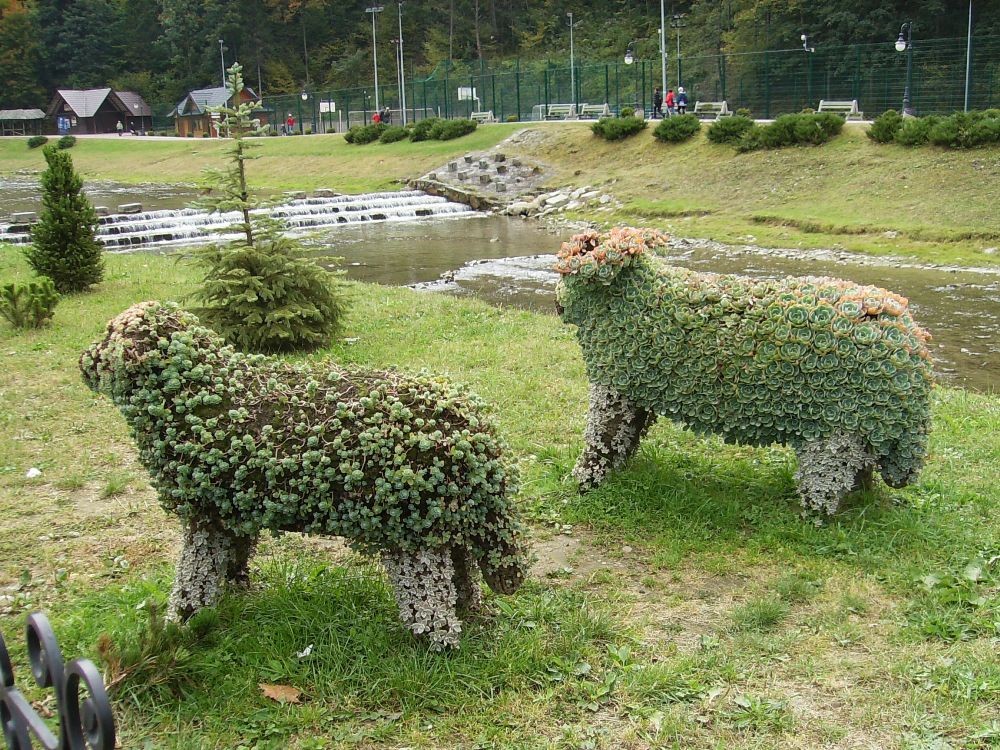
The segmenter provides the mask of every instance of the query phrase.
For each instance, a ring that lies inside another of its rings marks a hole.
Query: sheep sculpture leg
[[[829,514],[834,513],[845,496],[854,490],[866,488],[871,484],[876,459],[867,448],[863,438],[854,434],[834,434],[828,438],[807,443],[797,451],[799,467],[795,476],[803,503],[808,509]]]
[[[227,581],[245,579],[246,568],[253,545],[226,533],[211,525],[192,522],[185,528],[181,553],[176,569],[174,586],[168,603],[168,617],[174,620],[186,620],[199,610],[216,604]]]
[[[415,635],[427,637],[433,650],[438,650],[458,645],[461,626],[456,609],[458,598],[455,582],[455,570],[451,550],[421,550],[415,553],[399,552],[383,552],[382,561],[394,590],[401,620]]]
[[[589,391],[589,408],[587,425],[584,437],[585,447],[573,471],[582,491],[598,486],[610,471],[621,468],[636,451],[642,438],[655,420],[655,414],[639,407],[613,389],[606,386],[591,383]]]
[[[480,609],[482,604],[482,593],[478,573],[478,566],[476,562],[466,549],[461,547],[453,547],[451,557],[454,570],[453,579],[456,591],[456,607],[459,612],[474,612]]]

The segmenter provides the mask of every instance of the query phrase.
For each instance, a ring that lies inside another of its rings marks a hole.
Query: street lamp
[[[676,29],[676,49],[677,67],[678,89],[682,84],[682,74],[680,50],[681,48],[681,29],[688,24],[683,23],[684,14],[673,14],[670,23],[670,27]]]
[[[307,102],[309,97],[307,91],[303,90],[300,95],[300,103],[298,109],[300,134],[304,136],[304,127],[303,104]]]
[[[635,58],[634,55],[634,48],[635,42],[633,41],[628,44],[624,58],[625,65],[629,65],[633,64]]]
[[[218,39],[220,51],[220,55],[222,75],[222,86],[225,88],[227,84],[226,79],[226,72],[224,54],[223,39]]]
[[[808,53],[815,53],[815,47],[809,45],[809,34],[801,34],[800,37],[804,51]]]
[[[365,12],[371,14],[372,18],[373,46],[374,75],[375,93],[375,110],[379,111],[378,67],[377,60],[376,35],[376,15],[384,11],[384,6],[373,6],[366,8]]]
[[[574,27],[582,22],[573,23],[573,12],[567,12],[570,34],[570,53],[571,58],[570,63],[571,71],[571,95],[574,106],[576,105],[577,100],[575,82],[574,42],[573,31]]]
[[[912,62],[912,21],[907,21],[902,24],[899,35],[895,43],[895,48],[898,53],[906,52],[907,56],[906,78],[902,108],[904,116],[913,116],[913,110],[911,104]]]

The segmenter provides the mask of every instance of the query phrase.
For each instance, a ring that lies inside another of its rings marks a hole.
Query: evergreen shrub
[[[608,141],[620,140],[636,134],[647,127],[647,123],[644,119],[632,116],[623,116],[619,117],[603,117],[591,125],[592,133]]]
[[[746,131],[755,126],[753,120],[746,116],[737,115],[719,118],[708,127],[706,134],[709,141],[719,144],[734,144],[741,138]]]
[[[631,107],[622,107],[619,113],[619,117],[623,118],[634,117],[635,115],[635,109]]]
[[[929,141],[935,145],[955,149],[965,149],[1000,143],[1000,110],[986,110],[985,111],[957,112],[938,121],[929,131]]]
[[[52,279],[57,290],[62,293],[83,291],[102,280],[104,267],[101,246],[96,236],[98,218],[91,204],[82,191],[83,181],[74,169],[70,154],[53,146],[46,146],[43,152],[49,168],[41,176],[42,198],[42,209],[39,222],[32,227],[32,243],[23,250],[26,260],[35,272]]]
[[[49,323],[60,297],[51,278],[42,276],[25,284],[7,284],[0,288],[0,315],[16,328],[39,328]]]
[[[409,134],[409,130],[402,126],[387,126],[383,131],[379,137],[379,141],[384,144],[394,143],[408,138]]]
[[[76,137],[68,134],[61,137],[57,142],[58,148],[65,150],[73,147],[76,145],[77,141]]]
[[[736,109],[735,116],[744,117],[748,118],[753,119],[751,109],[744,107]]]
[[[676,115],[662,119],[652,133],[658,141],[675,143],[682,142],[694,136],[701,129],[701,122],[694,114]]]
[[[325,344],[340,331],[345,307],[335,276],[318,265],[300,243],[285,236],[280,222],[258,211],[266,202],[252,196],[247,183],[245,167],[249,150],[259,144],[248,142],[246,135],[258,133],[259,124],[251,115],[260,105],[252,101],[234,107],[211,108],[220,113],[222,130],[232,136],[228,152],[229,163],[225,170],[208,172],[215,185],[213,195],[196,204],[215,212],[239,212],[243,219],[225,230],[238,236],[230,242],[210,244],[190,250],[187,257],[206,272],[192,298],[200,302],[199,315],[232,344],[244,350],[264,352],[309,349]],[[230,87],[237,102],[244,85],[240,65],[230,67]]]
[[[736,150],[743,152],[764,149],[774,149],[798,145],[820,145],[827,142],[840,133],[844,125],[844,118],[832,113],[804,113],[780,115],[774,122],[762,126],[756,125],[746,130],[740,140],[736,142]]]
[[[27,145],[29,149],[35,149],[45,145],[49,140],[46,136],[40,135],[30,137],[27,141]]]
[[[388,126],[381,123],[373,123],[369,124],[352,126],[344,135],[344,138],[347,143],[361,145],[371,143],[379,139]]]
[[[414,123],[409,136],[412,142],[428,140],[432,138],[431,131],[440,120],[440,118],[433,117],[420,120]]]
[[[902,125],[896,134],[896,142],[902,145],[910,147],[922,146],[929,142],[931,131],[940,120],[938,116],[929,116],[925,117],[904,117]]]
[[[478,125],[475,121],[468,119],[442,119],[432,125],[429,136],[433,139],[443,141],[454,139],[468,134],[476,130]]]
[[[866,132],[867,136],[872,140],[878,143],[891,143],[895,141],[896,135],[902,126],[903,122],[903,118],[901,114],[895,110],[890,109],[877,116]]]

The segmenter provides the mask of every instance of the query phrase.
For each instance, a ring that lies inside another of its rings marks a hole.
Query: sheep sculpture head
[[[557,290],[557,308],[563,320],[576,326],[591,386],[585,449],[573,472],[584,490],[601,483],[610,470],[623,467],[658,414],[665,415],[700,433],[719,433],[726,441],[749,445],[784,444],[794,448],[799,456],[798,489],[805,508],[833,513],[846,493],[867,483],[876,469],[890,486],[903,487],[919,473],[926,451],[932,371],[926,343],[930,336],[912,320],[906,299],[883,289],[830,278],[800,277],[775,280],[699,273],[665,264],[651,252],[667,243],[667,236],[655,230],[618,228],[606,234],[584,233],[563,244],[555,268],[562,275]]]
[[[356,550],[380,556],[393,584],[402,620],[414,633],[427,636],[434,647],[457,645],[460,626],[458,612],[479,606],[478,570],[494,592],[513,593],[524,580],[526,565],[519,521],[510,500],[517,483],[501,442],[478,397],[440,378],[342,367],[329,363],[291,365],[273,357],[240,354],[177,305],[144,301],[111,320],[103,337],[84,352],[79,362],[86,384],[113,401],[127,420],[163,507],[183,520],[184,542],[170,603],[170,615],[182,619],[216,602],[224,583],[245,581],[250,557],[261,531],[292,531],[345,537]]]

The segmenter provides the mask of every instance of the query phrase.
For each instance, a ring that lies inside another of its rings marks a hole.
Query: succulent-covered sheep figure
[[[623,467],[658,414],[664,415],[700,433],[718,433],[728,442],[750,445],[788,444],[800,458],[796,480],[804,507],[833,514],[844,495],[868,482],[876,468],[891,487],[906,486],[920,470],[926,450],[932,375],[926,343],[930,336],[910,318],[906,299],[882,289],[829,278],[788,278],[776,281],[700,273],[668,265],[649,252],[666,243],[666,236],[654,230],[618,228],[607,234],[584,233],[563,244],[556,267],[562,275],[556,296],[563,321],[576,325],[590,383],[590,406],[584,451],[573,471],[583,490],[600,484],[610,470]]]
[[[493,590],[510,594],[520,586],[526,571],[519,522],[509,501],[515,483],[492,424],[484,418],[479,398],[439,378],[339,367],[331,363],[292,365],[273,358],[239,353],[177,305],[146,302],[131,307],[109,323],[105,336],[82,355],[80,365],[89,387],[110,397],[126,417],[164,508],[180,517],[184,526],[183,548],[170,601],[170,614],[180,620],[217,601],[224,584],[245,581],[250,556],[263,529],[343,536],[359,551],[380,555],[394,587],[402,620],[414,633],[426,635],[434,648],[458,644],[459,612],[479,605],[478,569]]]

